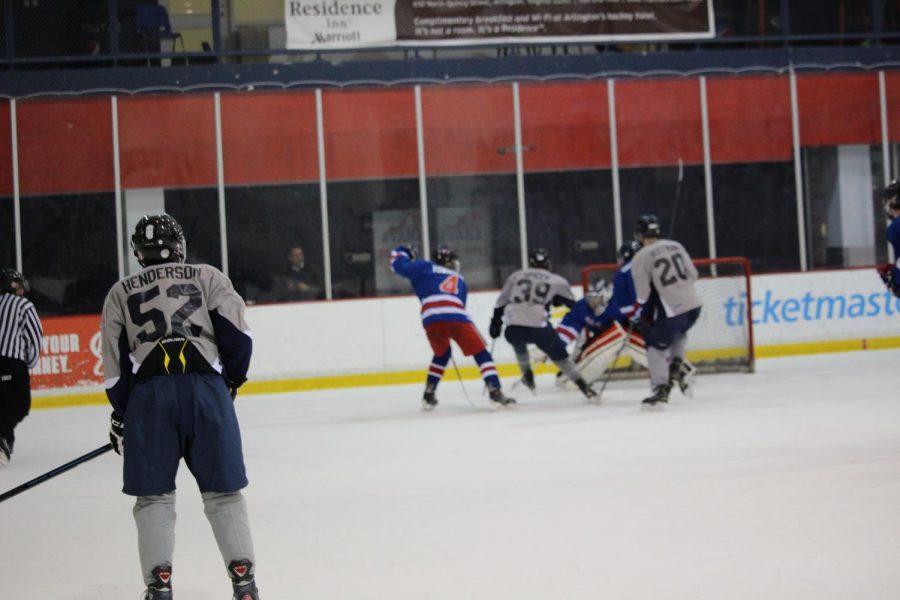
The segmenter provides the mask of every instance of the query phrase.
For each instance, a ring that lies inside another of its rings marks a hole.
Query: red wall
[[[725,163],[771,161],[786,161],[792,158],[792,136],[790,86],[788,77],[763,77],[753,76],[716,79],[709,79],[707,83],[707,102],[709,117],[711,158],[713,162]],[[766,98],[765,102],[747,100],[755,98]]]
[[[111,101],[108,97],[56,100],[43,99],[17,102],[17,124],[20,192],[24,195],[52,194],[73,190],[94,192],[114,189],[113,145]]]
[[[24,195],[113,190],[111,103],[108,97],[25,100],[17,103],[21,191]],[[118,102],[122,186],[126,188],[216,186],[214,94],[121,97]],[[225,184],[236,185],[317,181],[319,177],[315,93],[310,91],[222,93],[221,99]],[[326,174],[330,181],[418,176],[414,91],[413,87],[326,91],[322,92]],[[513,100],[512,84],[423,86],[422,99],[426,173],[438,176],[515,172]],[[611,161],[607,81],[522,84],[519,91],[526,172],[609,168]],[[619,165],[629,167],[703,163],[699,80],[695,78],[622,80],[615,83]],[[792,148],[789,77],[783,76],[726,76],[707,79],[711,152],[714,163],[791,160]],[[797,77],[801,141],[804,146],[880,143],[878,74],[805,74]],[[886,73],[890,140],[900,140],[900,74]],[[0,102],[0,165],[11,165],[9,102]],[[0,194],[12,194],[11,168],[0,168]]]
[[[258,92],[254,93],[230,93],[221,95],[221,107],[223,150],[223,171],[226,185],[235,185],[286,182],[318,181],[318,155],[316,133],[316,108],[314,92]]]
[[[214,98],[212,94],[198,95],[154,96],[119,99],[119,112],[122,188],[215,186],[217,181],[214,108]]]
[[[697,79],[680,79],[667,81],[652,81],[635,80],[616,83],[616,113],[620,167],[675,165],[680,161],[688,164],[703,164],[702,120],[699,85]]]

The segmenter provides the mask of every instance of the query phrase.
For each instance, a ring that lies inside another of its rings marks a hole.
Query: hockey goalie
[[[587,289],[583,298],[564,317],[555,330],[566,345],[576,342],[575,362],[588,384],[600,380],[621,356],[626,356],[634,363],[646,369],[648,364],[645,341],[641,332],[630,324],[635,304],[636,295],[630,270],[632,257],[642,247],[639,241],[628,241],[618,249],[619,268],[614,275],[612,287],[604,280],[598,280]],[[695,368],[686,360],[681,367],[685,375],[679,379],[684,382],[682,392],[687,394],[688,376],[694,374]],[[559,382],[565,383],[564,375]]]
[[[628,321],[622,314],[613,298],[613,291],[605,280],[600,280],[590,287],[583,298],[563,318],[556,330],[563,342],[567,344],[575,343],[574,361],[586,381],[590,383],[602,379],[605,373],[620,356],[626,356],[646,369],[647,361],[645,342],[640,333],[627,325]]]

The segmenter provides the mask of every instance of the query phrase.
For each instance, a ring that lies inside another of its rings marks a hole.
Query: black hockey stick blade
[[[112,443],[107,444],[69,462],[27,482],[0,495],[0,502],[5,501],[25,491],[92,459],[104,454],[112,449]]]

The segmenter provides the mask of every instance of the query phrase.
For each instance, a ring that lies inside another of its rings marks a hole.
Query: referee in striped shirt
[[[23,296],[28,290],[28,283],[21,273],[12,269],[1,269],[0,274],[0,467],[8,464],[12,453],[15,436],[14,429],[29,413],[31,401],[29,368],[36,366],[41,348],[42,328],[35,306]]]

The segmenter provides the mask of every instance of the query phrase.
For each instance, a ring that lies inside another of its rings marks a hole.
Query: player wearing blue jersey
[[[588,289],[585,300],[589,301],[592,295],[599,295],[601,299],[595,299],[594,303],[599,307],[605,305],[599,315],[593,319],[594,325],[586,319],[582,327],[586,327],[588,335],[575,358],[576,364],[588,382],[598,381],[617,356],[624,352],[640,365],[647,367],[645,342],[641,334],[628,326],[629,316],[633,313],[636,296],[631,275],[631,260],[636,252],[642,248],[640,242],[630,241],[622,245],[618,251],[618,261],[620,266],[613,277],[613,284],[611,292],[607,283],[601,280]],[[565,334],[558,327],[561,337]],[[577,316],[572,319],[578,324]]]
[[[409,280],[422,304],[421,311],[422,323],[434,354],[428,372],[422,401],[424,410],[432,410],[437,404],[436,389],[452,356],[450,341],[454,340],[466,356],[474,356],[489,391],[491,402],[496,406],[507,406],[515,403],[514,399],[505,396],[502,391],[494,360],[466,310],[467,288],[464,278],[459,274],[460,264],[453,250],[443,245],[435,251],[434,261],[418,260],[415,250],[406,246],[399,246],[391,252],[391,270]]]
[[[885,213],[890,222],[886,232],[886,237],[893,250],[894,262],[885,264],[878,267],[878,271],[887,288],[896,296],[900,298],[900,182],[894,180],[883,190],[882,197]]]
[[[611,304],[612,291],[606,281],[602,280],[589,287],[584,297],[576,302],[556,327],[556,331],[563,343],[567,346],[578,339],[582,333],[586,333],[589,338],[598,334],[616,319],[614,315],[618,312]]]

